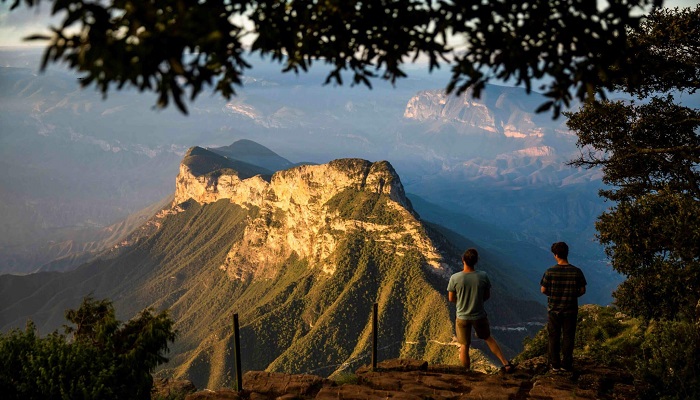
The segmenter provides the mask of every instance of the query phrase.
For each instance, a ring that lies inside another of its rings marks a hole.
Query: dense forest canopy
[[[486,83],[492,79],[515,82],[530,90],[541,78],[549,82],[538,87],[549,99],[540,110],[552,109],[555,115],[574,98],[585,99],[604,93],[625,76],[636,82],[642,73],[630,59],[627,49],[628,30],[638,27],[645,11],[662,5],[662,0],[610,0],[603,2],[584,0],[551,1],[547,0],[511,1],[340,0],[328,1],[306,0],[226,0],[186,1],[156,0],[147,2],[67,0],[53,2],[52,12],[64,18],[50,36],[35,35],[31,39],[47,41],[43,67],[52,62],[64,62],[81,74],[81,85],[95,85],[105,94],[115,86],[132,85],[143,91],[155,91],[158,95],[158,105],[165,108],[171,100],[186,113],[185,96],[193,99],[208,86],[228,99],[234,92],[246,69],[251,68],[247,58],[259,53],[281,63],[283,71],[305,71],[317,62],[332,66],[325,82],[343,84],[347,73],[352,83],[371,86],[371,79],[378,78],[393,82],[406,76],[404,64],[426,58],[429,70],[447,66],[453,73],[446,89],[461,92],[470,88],[477,97]],[[36,7],[42,0],[14,0],[12,7]]]

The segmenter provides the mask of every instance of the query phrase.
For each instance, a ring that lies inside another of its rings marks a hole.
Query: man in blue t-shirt
[[[557,264],[546,270],[541,280],[541,292],[548,296],[548,355],[550,367],[555,373],[561,369],[568,371],[573,371],[573,357],[578,309],[578,298],[586,292],[586,280],[582,271],[568,262],[569,247],[565,242],[557,242],[552,245],[551,250]]]
[[[478,261],[478,253],[476,249],[470,248],[462,255],[463,270],[451,276],[448,285],[448,301],[456,303],[456,328],[457,340],[460,345],[459,357],[462,364],[468,370],[470,366],[469,348],[471,341],[471,328],[473,327],[477,337],[486,341],[489,348],[503,364],[503,371],[510,373],[514,368],[512,364],[506,360],[496,340],[491,336],[489,323],[483,302],[490,298],[491,283],[485,271],[478,271],[474,269]]]

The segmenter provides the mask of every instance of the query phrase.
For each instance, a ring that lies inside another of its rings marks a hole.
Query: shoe
[[[504,365],[500,370],[507,374],[513,373],[515,371],[515,367],[509,360],[508,364]]]
[[[563,371],[563,369],[558,367],[552,367],[551,366],[550,371],[554,373],[558,373],[562,371]]]

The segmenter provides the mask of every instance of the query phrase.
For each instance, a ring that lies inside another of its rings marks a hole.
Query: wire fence
[[[372,313],[372,342],[371,349],[360,352],[341,362],[328,364],[309,369],[300,373],[305,374],[327,376],[337,372],[353,371],[371,362],[371,369],[376,371],[380,353],[386,359],[399,357],[402,351],[411,346],[417,346],[424,347],[430,344],[456,347],[460,346],[455,336],[450,342],[444,342],[433,339],[422,338],[410,341],[406,341],[403,334],[400,330],[385,330],[382,339],[383,343],[381,347],[378,346],[378,304],[374,302]],[[233,318],[234,330],[234,337],[235,387],[238,391],[243,390],[242,385],[241,353],[240,346],[240,334],[238,322],[238,314],[234,314]],[[539,330],[544,324],[540,322],[528,322],[508,325],[492,326],[492,330],[504,333],[518,331]],[[485,350],[487,346],[475,337],[472,342],[475,348]]]
[[[389,337],[390,342],[379,347],[378,344],[378,303],[373,304],[372,319],[372,343],[371,350],[365,351],[350,358],[341,363],[330,364],[320,367],[305,371],[305,374],[327,375],[336,371],[343,371],[355,369],[362,365],[366,365],[370,360],[372,370],[377,370],[378,354],[380,351],[384,354],[398,354],[403,346],[407,343],[413,345],[417,345],[427,341],[405,342],[403,339],[399,340],[391,340],[399,335],[390,334]],[[241,357],[240,344],[240,332],[237,313],[233,315],[234,334],[233,338],[234,343],[235,383],[235,389],[239,392],[243,390],[242,383]]]

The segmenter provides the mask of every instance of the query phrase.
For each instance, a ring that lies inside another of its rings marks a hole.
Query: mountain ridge
[[[209,150],[228,158],[237,160],[265,168],[271,171],[275,171],[287,169],[297,165],[282,157],[268,148],[254,141],[246,139],[240,139],[230,145],[226,146],[207,148]]]

